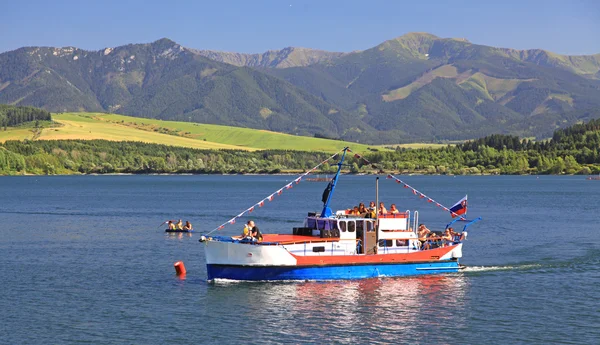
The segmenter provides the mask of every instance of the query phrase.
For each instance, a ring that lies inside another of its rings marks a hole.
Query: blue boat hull
[[[460,268],[458,261],[452,260],[422,263],[382,264],[348,265],[316,266],[303,267],[291,266],[247,266],[212,264],[207,265],[208,280],[219,279],[229,279],[234,280],[257,281],[300,280],[338,280],[361,279],[381,277],[395,277],[458,272]]]

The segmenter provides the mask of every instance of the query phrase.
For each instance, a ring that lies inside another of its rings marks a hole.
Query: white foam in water
[[[527,265],[507,266],[468,266],[461,272],[481,272],[492,271],[513,270],[520,270],[541,267],[541,265],[539,264],[525,264]]]

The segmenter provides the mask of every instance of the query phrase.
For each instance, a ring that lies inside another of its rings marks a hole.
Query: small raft
[[[194,232],[193,228],[192,230],[176,230],[178,229],[173,230],[169,229],[165,229],[165,232],[170,233],[192,233]]]

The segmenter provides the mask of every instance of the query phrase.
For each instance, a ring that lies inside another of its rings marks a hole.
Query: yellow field
[[[354,151],[361,152],[366,151],[368,146],[359,144],[333,140],[298,136],[261,130],[244,128],[149,119],[110,114],[94,113],[65,113],[61,114],[53,114],[53,120],[61,125],[57,127],[43,129],[37,140],[79,139],[84,140],[101,139],[115,141],[136,141],[203,149],[227,149],[248,150],[275,149],[332,152],[336,152],[346,146],[350,146]],[[31,129],[16,128],[8,131],[0,131],[0,141],[32,139],[34,134]]]

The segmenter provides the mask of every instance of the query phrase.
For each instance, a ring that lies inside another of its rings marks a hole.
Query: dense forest
[[[54,141],[8,141],[0,146],[0,174],[29,174],[118,173],[205,173],[213,174],[232,173],[278,173],[306,171],[328,157],[326,153],[269,150],[252,152],[227,150],[202,150],[136,142],[114,142],[102,140],[58,140]],[[401,173],[449,174],[600,174],[600,120],[591,120],[590,122],[555,131],[551,140],[540,142],[534,142],[514,136],[494,135],[456,145],[450,145],[440,149],[408,149],[400,148],[393,151],[377,150],[364,154],[364,158],[354,156],[348,160],[347,171],[353,173],[395,172]],[[335,171],[336,165],[324,164],[319,173],[329,173]]]
[[[48,111],[41,109],[33,107],[19,106],[12,106],[8,105],[0,104],[0,126],[5,130],[9,127],[17,126],[23,123],[37,121],[51,121],[51,115]]]

